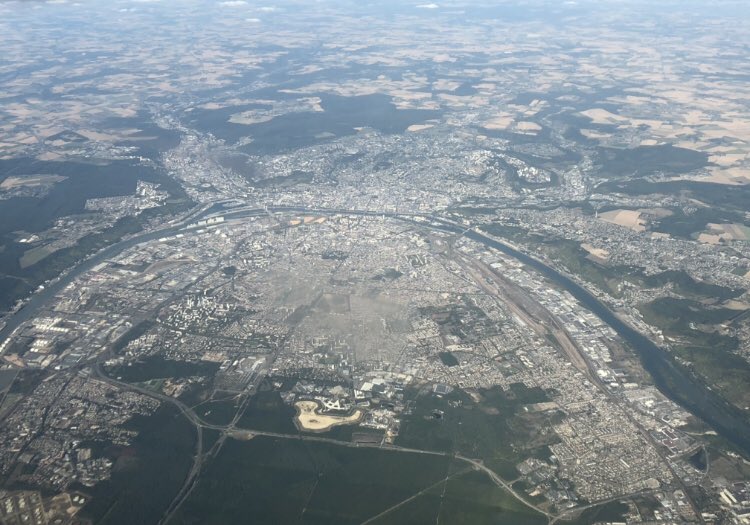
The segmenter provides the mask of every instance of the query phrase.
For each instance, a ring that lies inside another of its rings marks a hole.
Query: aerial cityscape
[[[0,524],[372,524],[663,524],[750,525],[750,60],[750,5],[739,1],[450,0],[445,2],[192,0],[0,0],[0,513]]]

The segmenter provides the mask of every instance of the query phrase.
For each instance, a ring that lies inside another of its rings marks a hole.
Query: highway
[[[288,439],[322,443],[353,448],[373,448],[395,452],[452,457],[486,473],[493,483],[506,490],[521,503],[550,518],[555,516],[527,501],[513,490],[511,486],[503,480],[493,471],[484,465],[481,461],[452,453],[373,443],[357,443],[308,434],[292,434],[235,427],[245,407],[242,405],[229,425],[220,425],[207,422],[195,413],[193,409],[179,400],[140,386],[116,380],[106,375],[101,369],[99,359],[92,368],[95,378],[122,390],[132,391],[175,406],[196,428],[198,438],[194,462],[183,486],[166,512],[159,524],[166,524],[186,498],[193,486],[202,467],[205,455],[202,450],[202,429],[206,428],[221,431],[225,437],[233,434],[248,438],[259,436],[281,439]]]
[[[740,410],[727,402],[711,389],[674,363],[672,356],[625,322],[598,299],[570,277],[540,260],[494,238],[444,218],[421,214],[407,214],[362,210],[330,209],[281,206],[264,208],[239,208],[224,212],[212,212],[211,207],[205,207],[179,222],[158,230],[144,233],[112,245],[87,259],[31,298],[24,307],[6,320],[6,325],[0,332],[0,343],[25,321],[32,318],[77,276],[130,247],[159,238],[189,231],[188,226],[201,218],[220,215],[227,221],[268,214],[287,213],[387,217],[419,227],[460,235],[513,257],[565,288],[585,306],[596,314],[628,343],[639,355],[644,366],[663,393],[705,421],[722,436],[750,456],[750,419]],[[177,400],[134,385],[126,384],[104,376],[98,363],[93,368],[95,376],[119,388],[135,391],[174,405],[195,425],[198,435],[195,461],[183,487],[163,522],[165,523],[191,491],[200,472],[204,455],[202,449],[202,428],[212,428],[226,433],[243,430],[234,427],[239,414],[230,426],[213,425],[201,420],[193,410]],[[282,434],[246,430],[252,434],[285,439],[299,439],[323,442],[344,446],[369,446],[342,442],[323,437]],[[458,458],[486,471],[496,483],[507,489],[526,505],[536,508],[519,496],[487,468],[468,458]],[[441,453],[389,446],[384,448],[395,451],[445,455]],[[579,368],[584,361],[574,360]]]

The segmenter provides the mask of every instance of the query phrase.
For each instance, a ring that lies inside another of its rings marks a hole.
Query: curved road
[[[462,235],[481,244],[498,250],[533,268],[567,290],[586,307],[595,313],[638,352],[645,368],[652,376],[658,388],[666,395],[706,422],[723,437],[740,449],[746,456],[750,458],[750,417],[676,364],[671,355],[621,319],[603,303],[587,290],[567,276],[539,260],[489,236],[446,219],[429,215],[341,209],[312,208],[293,206],[275,206],[261,209],[254,208],[234,209],[213,214],[222,214],[225,219],[236,219],[273,213],[304,213],[334,215],[341,214],[391,218],[419,226]],[[87,259],[30,299],[24,307],[6,320],[6,325],[0,332],[0,341],[4,340],[22,323],[31,318],[77,276],[122,251],[137,244],[184,231],[189,222],[211,215],[212,208],[205,208],[176,225],[135,236],[110,246]]]
[[[537,271],[564,288],[587,308],[596,314],[636,351],[644,367],[650,374],[659,390],[668,397],[704,421],[720,435],[739,449],[746,457],[750,458],[750,415],[730,403],[704,383],[676,364],[672,355],[658,346],[646,336],[625,322],[590,292],[571,278],[540,260],[494,238],[441,217],[418,214],[405,214],[357,210],[292,207],[269,207],[270,211],[281,212],[360,215],[367,216],[385,216],[417,225],[460,235],[505,253]],[[252,210],[224,214],[226,218],[239,217]]]
[[[556,516],[539,508],[526,500],[513,490],[510,484],[501,479],[496,473],[484,465],[481,461],[448,452],[444,452],[410,448],[396,445],[388,445],[350,442],[319,436],[300,434],[292,434],[241,428],[235,426],[237,417],[228,425],[213,424],[205,421],[190,407],[177,399],[139,386],[114,379],[106,375],[101,369],[98,360],[93,367],[95,377],[99,380],[105,382],[122,390],[133,391],[160,401],[173,404],[196,427],[198,435],[195,461],[182,488],[167,511],[166,516],[160,523],[167,523],[177,509],[199,473],[203,462],[202,441],[202,429],[207,428],[227,432],[249,433],[253,436],[259,436],[317,442],[353,448],[376,448],[396,452],[440,456],[451,456],[458,460],[470,465],[475,469],[483,472],[498,486],[504,489],[518,501],[551,519]],[[239,409],[238,414],[243,411]]]

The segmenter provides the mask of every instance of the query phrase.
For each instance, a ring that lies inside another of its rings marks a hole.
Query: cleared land
[[[309,400],[305,401],[299,401],[294,404],[297,411],[295,418],[295,423],[300,430],[312,432],[325,432],[336,426],[353,424],[359,421],[363,417],[363,413],[360,409],[355,410],[353,414],[346,416],[342,416],[320,413],[321,405],[316,401]]]
[[[9,190],[20,187],[30,187],[56,183],[66,180],[67,177],[56,175],[35,175],[31,176],[25,176],[21,177],[15,176],[10,176],[4,179],[0,185],[0,189],[5,190]]]
[[[641,217],[641,212],[637,210],[612,210],[606,212],[600,213],[599,216],[604,221],[620,225],[634,230],[635,231],[644,231],[646,228],[644,222]]]

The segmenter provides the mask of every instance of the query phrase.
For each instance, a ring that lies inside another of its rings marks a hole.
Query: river
[[[587,308],[597,315],[636,351],[645,369],[651,376],[658,389],[668,397],[704,421],[720,435],[740,450],[745,456],[750,458],[750,418],[743,411],[726,401],[714,391],[683,368],[676,365],[671,355],[618,317],[603,303],[575,281],[539,260],[521,252],[511,246],[473,230],[467,230],[463,227],[440,218],[379,212],[336,209],[319,209],[288,206],[290,207],[269,207],[267,212],[280,212],[384,216],[447,232],[461,234],[470,239],[505,253],[537,271],[570,293]],[[115,244],[88,258],[51,285],[35,294],[24,307],[7,320],[7,324],[0,332],[0,341],[4,340],[22,323],[32,317],[77,276],[126,249],[146,241],[153,240],[184,231],[186,220],[182,223],[159,231],[141,234]],[[267,210],[255,209],[243,209],[224,213],[225,219],[234,219],[265,214]],[[218,209],[214,207],[188,219],[191,223]],[[422,217],[430,222],[415,221],[413,217]]]

